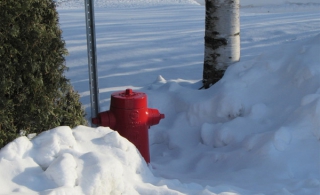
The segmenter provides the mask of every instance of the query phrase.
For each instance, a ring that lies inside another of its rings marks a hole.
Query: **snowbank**
[[[89,195],[93,194],[97,195],[118,194],[157,194],[160,190],[162,194],[181,194],[169,189],[164,185],[153,185],[162,181],[154,177],[150,171],[147,165],[134,146],[127,140],[121,137],[118,133],[107,128],[100,127],[96,129],[80,126],[72,130],[68,127],[59,127],[42,133],[30,141],[25,137],[20,137],[3,148],[0,152],[0,168],[1,174],[0,181],[2,185],[0,194],[34,194],[39,191],[42,194],[54,195],[59,194],[82,194]]]
[[[249,194],[253,193],[245,190],[249,188],[257,193],[276,194],[316,194],[320,188],[320,136],[320,59],[317,53],[320,49],[320,33],[317,36],[299,41],[290,41],[280,46],[274,51],[264,52],[248,61],[240,62],[230,67],[221,81],[205,92],[200,92],[193,89],[187,89],[172,81],[161,85],[157,84],[158,93],[151,98],[155,107],[168,109],[161,112],[168,113],[174,108],[178,117],[168,123],[174,124],[169,128],[160,130],[155,132],[151,131],[152,138],[150,142],[156,145],[152,149],[155,171],[161,177],[178,178],[186,183],[199,178],[207,178],[207,181],[201,181],[202,185],[216,186],[223,180],[225,184],[238,187],[228,187],[236,190],[240,194]],[[169,95],[170,99],[159,104],[156,96],[162,98]],[[281,183],[288,183],[285,188]],[[217,187],[212,190],[217,193]],[[163,151],[165,144],[167,149]],[[171,174],[171,170],[175,175]]]

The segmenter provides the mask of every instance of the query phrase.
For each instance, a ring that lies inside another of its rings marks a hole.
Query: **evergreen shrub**
[[[58,14],[53,0],[0,0],[0,148],[17,137],[22,129],[27,133],[39,133],[57,126],[66,125],[73,127],[81,124],[85,124],[84,112],[80,103],[78,93],[74,91],[69,81],[63,74],[67,69],[65,62],[65,56],[67,52],[59,25]]]

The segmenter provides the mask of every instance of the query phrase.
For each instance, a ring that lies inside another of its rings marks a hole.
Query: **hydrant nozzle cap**
[[[163,119],[165,118],[165,115],[164,114],[160,114],[160,118]]]

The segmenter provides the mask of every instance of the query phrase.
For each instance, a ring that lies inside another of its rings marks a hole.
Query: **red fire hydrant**
[[[99,113],[97,117],[92,119],[92,123],[102,126],[109,127],[114,130],[118,131],[120,135],[126,138],[130,141],[136,146],[147,163],[151,162],[150,161],[149,147],[148,130],[150,126],[158,124],[160,120],[164,118],[164,114],[160,114],[158,110],[147,107],[147,97],[145,93],[132,91],[132,89],[127,89],[124,91],[112,93],[111,98],[110,109],[111,110]]]

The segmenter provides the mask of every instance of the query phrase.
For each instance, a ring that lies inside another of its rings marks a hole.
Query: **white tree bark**
[[[206,0],[206,7],[205,30],[205,47],[204,60],[203,83],[205,88],[209,87],[220,79],[229,65],[240,60],[240,16],[239,12],[240,6],[240,0]]]

